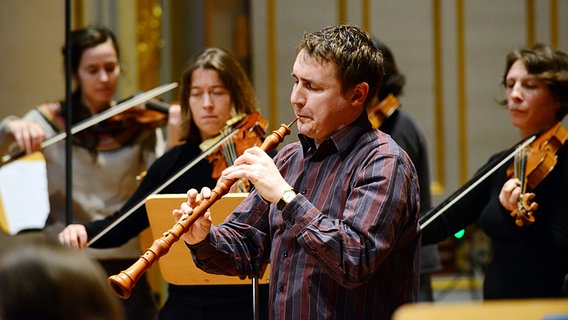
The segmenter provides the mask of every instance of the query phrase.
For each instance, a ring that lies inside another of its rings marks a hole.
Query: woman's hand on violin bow
[[[69,224],[64,230],[59,233],[58,237],[60,243],[66,246],[79,249],[86,249],[88,241],[88,236],[84,225],[80,224]]]
[[[208,210],[199,217],[194,223],[190,225],[186,233],[180,236],[185,242],[191,245],[196,244],[206,239],[207,236],[210,230],[212,221],[210,212]],[[183,215],[191,215],[193,211],[204,199],[208,199],[211,195],[211,189],[204,187],[200,193],[195,189],[191,189],[187,192],[188,200],[182,203],[179,209],[175,209],[172,214],[177,222],[185,216]]]
[[[40,149],[42,143],[45,139],[45,134],[42,128],[38,124],[20,119],[15,119],[8,122],[7,127],[14,137],[15,140],[20,149],[25,151],[28,155]]]

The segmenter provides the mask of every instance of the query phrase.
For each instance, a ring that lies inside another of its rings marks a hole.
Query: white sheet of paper
[[[15,234],[24,229],[43,228],[49,211],[49,202],[47,184],[46,166],[43,157],[31,156],[13,162],[0,167],[0,202],[8,225],[7,227],[10,234]]]

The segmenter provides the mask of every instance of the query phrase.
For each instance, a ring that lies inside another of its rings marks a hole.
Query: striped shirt
[[[417,221],[419,209],[419,187],[415,168],[404,151],[387,135],[371,128],[366,117],[361,117],[351,125],[337,132],[317,148],[313,140],[300,134],[300,141],[288,145],[279,152],[274,160],[282,175],[299,194],[282,211],[253,191],[223,224],[212,227],[209,237],[199,244],[190,247],[197,265],[205,271],[233,275],[248,275],[257,273],[269,259],[270,265],[270,319],[390,319],[395,309],[404,303],[417,301],[419,285],[419,251],[420,233]]]

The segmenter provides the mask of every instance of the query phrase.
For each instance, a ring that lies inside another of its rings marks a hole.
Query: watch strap
[[[293,190],[295,189],[285,190],[282,196],[277,203],[277,207],[281,212],[284,208],[289,202],[290,201],[286,200],[286,194],[290,192],[293,193],[294,198],[296,194],[297,194],[295,190]]]

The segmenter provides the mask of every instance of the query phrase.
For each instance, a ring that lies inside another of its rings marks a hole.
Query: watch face
[[[290,202],[296,195],[296,194],[293,190],[289,190],[284,192],[282,197],[286,202]]]

